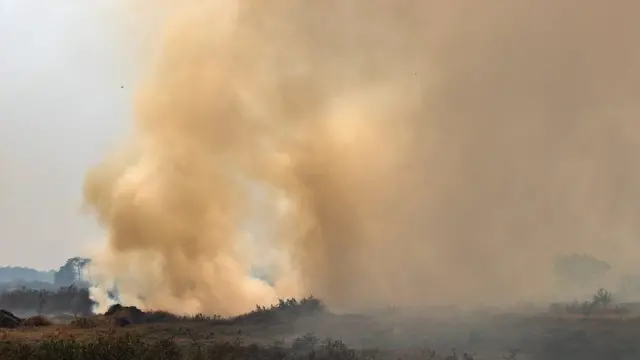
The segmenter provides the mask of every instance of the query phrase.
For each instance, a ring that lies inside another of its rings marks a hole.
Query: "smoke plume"
[[[381,305],[502,304],[523,299],[547,299],[556,294],[551,261],[563,252],[588,252],[609,261],[616,270],[634,271],[640,232],[640,169],[637,165],[640,137],[636,131],[640,106],[635,97],[640,93],[640,23],[635,20],[640,4],[589,0],[576,3],[566,0],[553,2],[496,0],[481,2],[406,0],[297,1],[289,0],[187,0],[136,3],[138,23],[149,25],[153,45],[145,57],[145,73],[135,95],[135,121],[130,144],[88,172],[85,188],[86,200],[108,231],[108,243],[94,257],[95,296],[100,300],[107,288],[116,283],[123,298],[143,307],[195,313],[234,314],[285,296],[316,295],[337,310]],[[273,285],[250,276],[255,264],[268,268]]]

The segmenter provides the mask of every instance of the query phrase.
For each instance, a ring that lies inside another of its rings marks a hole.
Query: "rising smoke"
[[[634,271],[640,230],[640,170],[637,165],[640,137],[635,131],[640,107],[634,96],[640,93],[640,23],[635,20],[640,4],[591,0],[546,2],[497,0],[481,2],[411,0],[296,1],[292,0],[186,0],[137,3],[140,24],[152,23],[154,47],[145,58],[145,76],[136,89],[134,134],[129,145],[89,172],[85,187],[86,199],[108,231],[108,244],[96,254],[91,276],[98,280],[93,293],[99,301],[115,281],[124,300],[144,307],[176,311],[234,314],[285,296],[316,295],[338,310],[380,305],[458,304],[502,304],[523,299],[547,299],[556,292],[550,261],[561,252],[588,252],[603,258],[622,271]],[[268,267],[275,286],[251,277],[251,267],[258,263]],[[250,235],[247,220],[264,224]],[[276,257],[256,248],[275,250]]]

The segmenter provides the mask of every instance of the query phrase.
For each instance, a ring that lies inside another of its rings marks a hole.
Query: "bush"
[[[22,321],[21,325],[23,326],[38,327],[49,326],[53,325],[52,321],[43,316],[40,315],[36,316],[30,317]]]
[[[595,306],[599,306],[605,309],[607,309],[612,302],[613,302],[613,298],[611,293],[608,291],[604,289],[599,289],[595,295],[593,297],[593,303]]]
[[[295,299],[280,300],[278,304],[269,307],[257,306],[256,309],[248,313],[233,318],[232,321],[243,323],[249,322],[253,323],[277,321],[287,321],[302,316],[306,316],[319,314],[325,312],[326,309],[323,302],[312,296],[299,301]]]
[[[147,312],[145,318],[147,323],[162,323],[182,321],[183,317],[164,311],[151,311]]]
[[[73,320],[69,323],[72,326],[84,329],[97,327],[98,323],[95,319],[86,317],[80,317]]]
[[[230,320],[224,318],[218,315],[206,316],[208,315],[198,314],[191,316],[182,316],[174,314],[169,312],[163,311],[148,311],[150,312],[145,312],[144,319],[146,323],[158,323],[177,322],[182,321],[205,322],[230,323]]]
[[[599,289],[593,296],[591,301],[586,301],[580,302],[576,300],[570,303],[564,305],[557,303],[551,304],[549,307],[549,311],[555,315],[561,315],[563,312],[567,314],[581,314],[585,316],[589,316],[593,314],[614,314],[623,315],[629,313],[629,311],[620,305],[614,306],[610,306],[614,303],[612,294],[608,291],[604,289]]]

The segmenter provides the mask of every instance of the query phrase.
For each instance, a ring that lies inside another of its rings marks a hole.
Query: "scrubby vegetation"
[[[22,326],[40,327],[45,326],[49,326],[53,325],[53,322],[47,318],[43,316],[39,315],[35,316],[33,316],[23,320],[21,323]]]
[[[98,326],[100,322],[96,321],[93,317],[80,317],[73,319],[69,324],[74,327],[85,329],[94,328]]]
[[[293,299],[280,300],[279,303],[270,306],[270,307],[258,306],[254,310],[242,315],[226,318],[216,315],[209,316],[202,314],[198,314],[191,316],[183,316],[164,311],[152,311],[144,312],[135,307],[125,306],[118,304],[111,306],[103,315],[114,318],[116,324],[123,326],[132,324],[167,323],[184,321],[195,322],[206,322],[212,324],[234,324],[238,325],[255,324],[274,324],[280,322],[288,322],[304,316],[311,316],[323,313],[325,308],[321,301],[313,297],[308,297],[301,300]]]
[[[341,341],[330,339],[321,340],[310,334],[295,339],[287,346],[278,342],[265,346],[254,344],[245,344],[241,341],[207,344],[194,342],[187,344],[180,344],[171,338],[155,341],[145,341],[141,336],[129,334],[118,335],[114,332],[106,332],[98,335],[91,341],[86,342],[69,339],[51,338],[35,344],[0,341],[0,357],[4,360],[74,360],[78,359],[99,360],[179,360],[232,359],[237,360],[248,359],[293,360],[297,359],[332,360],[350,360],[397,359],[398,352],[386,351],[354,350]],[[431,360],[452,358],[437,355],[435,351],[427,349],[416,349],[403,353],[405,359]],[[473,356],[465,353],[461,355],[460,360],[473,360]]]
[[[243,322],[263,322],[286,321],[301,316],[318,314],[324,312],[325,308],[323,303],[312,296],[311,297],[305,298],[299,301],[295,299],[280,300],[278,304],[273,305],[269,307],[257,306],[256,309],[248,313],[232,318],[233,321],[242,323]]]
[[[170,337],[163,339],[150,341],[135,333],[120,334],[112,330],[99,333],[87,342],[72,338],[52,337],[39,342],[29,343],[0,340],[0,358],[4,360],[85,360],[204,360],[208,359],[249,360],[398,360],[471,360],[480,359],[476,355],[457,351],[453,348],[450,353],[439,353],[427,347],[420,347],[408,349],[354,349],[340,340],[330,339],[320,339],[312,334],[307,334],[294,339],[290,343],[276,342],[269,344],[246,344],[240,339],[218,343],[212,342],[182,342]],[[506,351],[504,355],[481,359],[502,360],[534,359],[539,360],[614,360],[637,359],[640,354],[638,345],[633,343],[633,338],[614,346],[602,347],[597,341],[593,341],[584,331],[566,331],[555,336],[542,344],[539,352],[532,357],[523,357],[518,349]]]
[[[5,312],[2,316],[10,326],[0,330],[0,359],[78,359],[204,359],[355,360],[481,360],[603,360],[640,359],[640,345],[636,340],[640,333],[640,321],[631,319],[627,321],[617,317],[597,317],[601,314],[615,314],[621,308],[613,295],[604,288],[595,293],[590,301],[556,305],[562,313],[576,316],[549,317],[544,315],[534,317],[492,314],[484,318],[484,323],[465,324],[466,320],[450,324],[442,319],[435,321],[410,315],[405,317],[400,310],[380,315],[339,315],[328,312],[321,301],[312,297],[301,299],[285,299],[269,307],[258,307],[246,314],[228,318],[200,314],[185,316],[163,311],[142,311],[135,307],[114,305],[104,314],[75,317],[63,324],[40,315],[22,319]],[[480,358],[471,352],[485,355]]]
[[[588,316],[595,315],[616,315],[623,316],[629,314],[631,311],[622,304],[616,304],[613,297],[612,293],[604,289],[599,289],[592,297],[592,299],[583,301],[582,302],[575,300],[572,302],[564,304],[556,303],[550,305],[550,312],[556,315],[568,314]]]

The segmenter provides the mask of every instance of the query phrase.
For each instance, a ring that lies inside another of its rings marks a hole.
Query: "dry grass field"
[[[556,314],[545,311],[511,312],[486,311],[482,312],[426,311],[390,309],[368,314],[332,314],[326,311],[316,299],[299,302],[285,302],[272,308],[262,309],[231,319],[201,316],[181,317],[162,312],[143,313],[134,308],[117,308],[106,315],[74,318],[70,321],[55,318],[26,321],[14,328],[0,330],[0,358],[5,359],[307,359],[439,359],[478,360],[482,359],[591,360],[627,360],[640,359],[640,317],[633,314]]]

